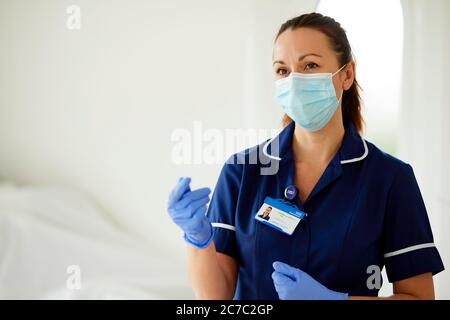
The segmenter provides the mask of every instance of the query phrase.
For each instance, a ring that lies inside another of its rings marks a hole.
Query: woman
[[[184,237],[188,244],[188,267],[190,280],[198,299],[348,299],[376,299],[381,285],[380,270],[385,266],[389,281],[393,283],[393,295],[386,299],[434,299],[433,275],[445,269],[435,246],[426,210],[411,166],[383,152],[359,135],[363,128],[358,87],[350,45],[344,31],[336,21],[315,12],[291,19],[282,25],[275,40],[273,54],[273,67],[276,83],[276,99],[286,113],[283,120],[284,128],[276,138],[279,143],[279,157],[268,151],[275,140],[271,140],[242,152],[249,157],[262,149],[266,157],[279,163],[279,169],[274,175],[260,175],[262,164],[247,164],[228,160],[222,170],[206,215],[210,189],[206,188],[190,191],[188,178],[181,178],[169,197],[168,211],[173,220],[184,230]],[[264,204],[266,195],[276,200],[286,198],[286,190],[299,190],[289,200],[307,215],[300,221],[291,235],[282,233],[254,219],[254,215]]]

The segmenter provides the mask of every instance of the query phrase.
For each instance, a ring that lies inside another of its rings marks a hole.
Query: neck
[[[324,165],[329,163],[339,149],[341,145],[345,130],[343,125],[341,112],[336,112],[325,127],[320,130],[314,132],[308,131],[296,124],[293,140],[293,152],[295,163],[299,162]]]

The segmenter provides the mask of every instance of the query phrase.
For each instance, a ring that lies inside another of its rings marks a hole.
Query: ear
[[[344,68],[343,73],[344,77],[343,88],[345,91],[350,89],[353,84],[355,78],[355,74],[356,66],[354,61],[352,59],[352,61],[348,63],[348,65]]]

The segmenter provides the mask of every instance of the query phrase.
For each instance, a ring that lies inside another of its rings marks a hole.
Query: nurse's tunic
[[[412,167],[408,164],[385,153],[359,135],[352,123],[348,121],[345,125],[345,134],[340,148],[327,167],[305,202],[301,203],[298,196],[292,202],[308,215],[297,225],[293,234],[289,236],[254,219],[266,196],[282,199],[286,187],[294,184],[294,165],[292,149],[292,139],[295,126],[294,121],[286,127],[275,138],[231,156],[221,170],[207,213],[214,230],[213,240],[217,251],[235,258],[239,267],[237,284],[234,299],[279,299],[271,277],[273,261],[281,261],[306,272],[329,289],[359,296],[377,296],[380,287],[374,277],[384,266],[390,283],[428,272],[435,274],[445,269],[433,241],[433,237],[427,213]]]

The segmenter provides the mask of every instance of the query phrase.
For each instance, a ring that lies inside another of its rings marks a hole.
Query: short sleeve
[[[222,168],[217,182],[208,208],[207,215],[213,227],[213,240],[217,251],[238,259],[236,238],[235,215],[240,188],[242,173],[242,165],[237,163],[234,155],[228,159]]]
[[[425,273],[431,272],[434,275],[444,270],[444,267],[438,251],[434,243],[432,231],[423,199],[412,168],[409,164],[402,164],[401,169],[397,172],[389,192],[385,216],[383,236],[384,261],[389,282],[394,282]]]

